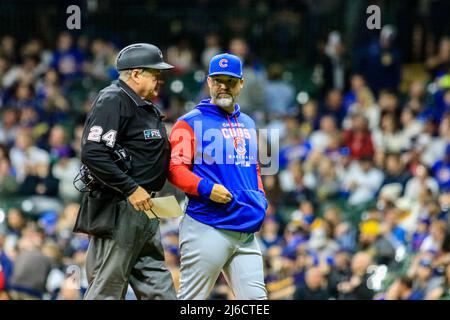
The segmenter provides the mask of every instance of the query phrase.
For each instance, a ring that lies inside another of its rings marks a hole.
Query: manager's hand
[[[145,211],[150,210],[150,209],[153,205],[151,200],[151,196],[149,195],[145,189],[139,186],[128,198],[129,202],[133,206],[135,210],[140,211]]]
[[[222,185],[218,184],[214,184],[214,185],[211,192],[210,199],[215,202],[226,204],[232,200],[232,196],[230,192]]]

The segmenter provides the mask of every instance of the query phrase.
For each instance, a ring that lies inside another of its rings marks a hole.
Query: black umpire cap
[[[159,48],[151,44],[145,43],[135,43],[137,44],[132,44],[122,49],[119,53],[116,60],[116,66],[119,71],[123,70],[139,68],[146,68],[164,70],[171,69],[175,67],[165,62],[164,63],[162,52]]]

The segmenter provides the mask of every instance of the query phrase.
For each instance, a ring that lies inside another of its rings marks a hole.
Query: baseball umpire
[[[158,219],[149,219],[143,211],[151,209],[151,193],[161,190],[166,180],[170,157],[170,146],[160,110],[149,100],[158,94],[161,71],[173,67],[164,62],[161,50],[154,45],[143,43],[128,45],[118,53],[116,65],[120,75],[119,80],[100,91],[94,102],[86,120],[82,139],[81,160],[96,181],[88,195],[84,197],[74,230],[91,234],[87,255],[86,268],[89,285],[84,299],[124,299],[129,283],[138,299],[177,299],[171,275],[165,265]],[[116,150],[121,150],[123,158],[113,157]]]
[[[263,188],[258,162],[257,136],[254,121],[247,115],[241,112],[236,100],[244,84],[241,61],[238,57],[230,54],[221,54],[212,58],[207,80],[210,91],[211,99],[202,100],[193,110],[178,119],[171,132],[170,139],[172,150],[170,166],[169,181],[185,192],[189,200],[180,227],[181,273],[179,299],[207,299],[222,270],[237,299],[267,299],[267,293],[264,283],[262,254],[254,233],[259,230],[264,219],[267,202]]]

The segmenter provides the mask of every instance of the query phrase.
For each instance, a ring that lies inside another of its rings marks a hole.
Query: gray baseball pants
[[[262,300],[267,299],[267,293],[264,282],[262,254],[254,234],[217,229],[202,223],[185,214],[180,223],[180,238],[181,270],[180,289],[177,299],[184,300],[203,300],[207,299],[222,271],[236,298],[240,300]]]
[[[145,213],[136,211],[127,201],[124,200],[118,203],[118,213],[116,229],[112,238],[91,237],[86,260],[86,269],[89,285],[84,297],[87,300],[113,300],[124,299],[129,283],[137,298],[145,300],[155,299],[176,300],[176,295],[171,274],[166,267],[164,261],[164,254],[159,227],[159,221],[155,219],[149,219]]]

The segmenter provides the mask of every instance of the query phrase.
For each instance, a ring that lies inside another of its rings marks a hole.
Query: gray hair
[[[131,75],[132,71],[132,69],[127,69],[129,70],[123,70],[119,71],[119,79],[125,82],[128,81]]]
[[[119,71],[119,79],[125,82],[128,81],[131,76],[133,70],[138,69],[140,74],[144,73],[147,69],[139,68],[133,68],[135,69],[131,69],[123,70]]]

